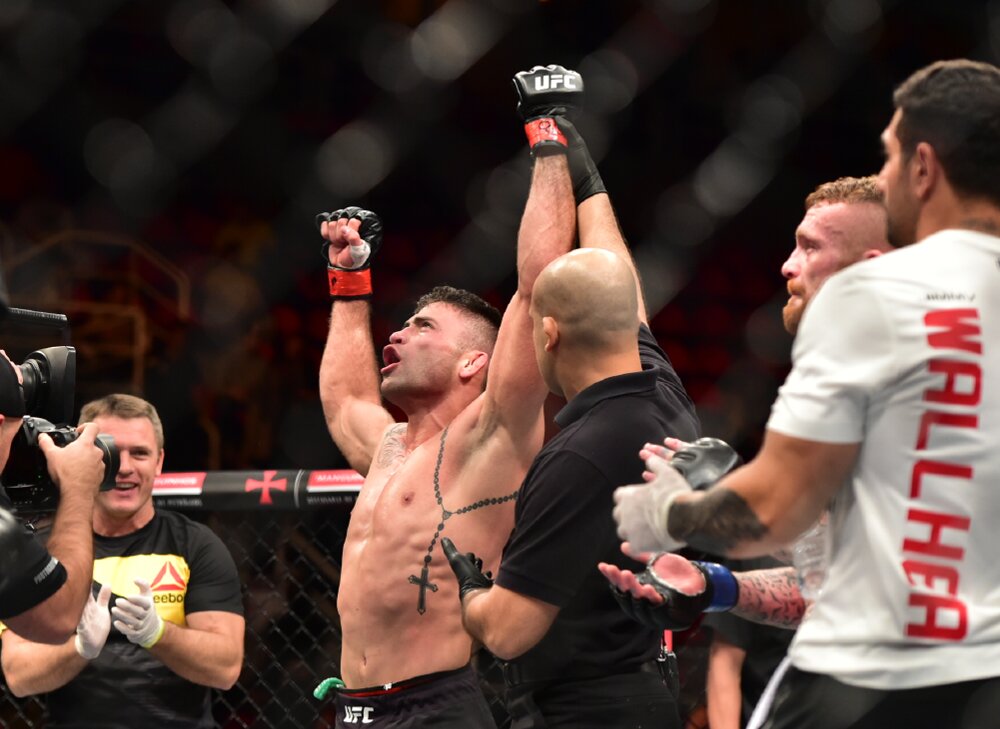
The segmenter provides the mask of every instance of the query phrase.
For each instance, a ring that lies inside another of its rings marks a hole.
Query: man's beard
[[[890,217],[887,234],[889,243],[894,247],[899,248],[910,245],[916,242],[916,233],[914,221],[909,219],[901,221],[899,220],[893,221]]]
[[[908,189],[904,187],[904,183],[900,181],[896,186],[895,195],[891,198],[886,195],[887,229],[887,234],[890,244],[897,248],[910,245],[916,242],[919,205]]]
[[[808,300],[807,299],[803,290],[789,282],[787,285],[789,299],[782,309],[783,324],[786,331],[793,336],[796,334]]]
[[[797,331],[799,325],[805,308],[805,302],[801,299],[797,299],[793,301],[790,300],[783,308],[782,315],[784,328],[790,334],[794,336]]]
[[[402,399],[406,389],[405,382],[399,381],[393,382],[384,378],[380,384],[380,394],[386,401],[398,407],[402,404],[398,400]]]

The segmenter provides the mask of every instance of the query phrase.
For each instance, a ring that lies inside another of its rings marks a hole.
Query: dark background
[[[936,59],[965,56],[996,62],[1000,54],[1000,2],[724,0],[450,0],[446,2],[387,0],[165,0],[161,2],[4,0],[0,7],[0,253],[13,305],[68,313],[80,359],[77,403],[115,388],[143,394],[159,407],[167,429],[167,470],[342,466],[323,424],[315,385],[329,310],[314,214],[355,203],[379,212],[388,232],[375,268],[375,335],[378,346],[408,314],[415,298],[437,282],[471,288],[502,307],[513,288],[513,247],[528,180],[528,158],[510,84],[511,74],[536,64],[561,63],[584,73],[588,106],[578,125],[590,143],[642,271],[655,334],[671,356],[698,406],[707,433],[728,439],[751,456],[787,362],[789,343],[780,326],[783,282],[778,268],[790,250],[805,195],[824,180],[876,172],[881,164],[878,136],[891,114],[891,90],[911,72]],[[61,338],[7,325],[2,342],[15,358]]]

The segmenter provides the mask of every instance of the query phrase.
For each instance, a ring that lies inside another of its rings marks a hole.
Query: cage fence
[[[359,480],[354,472],[316,471],[279,472],[211,472],[207,474],[167,474],[159,478],[155,492],[157,507],[177,509],[208,525],[230,550],[240,574],[246,619],[244,666],[233,689],[214,693],[213,710],[217,725],[223,729],[325,729],[336,725],[333,702],[316,700],[311,692],[325,678],[338,673],[341,632],[336,606],[342,550],[351,507]],[[705,726],[701,723],[707,643],[703,631],[697,629],[677,636],[676,649],[680,666],[682,714],[690,727]],[[46,726],[45,696],[16,698],[3,683],[0,687],[0,726],[9,729],[39,729]],[[501,729],[509,724],[503,705],[503,682],[499,663],[484,651],[475,660],[485,694]]]

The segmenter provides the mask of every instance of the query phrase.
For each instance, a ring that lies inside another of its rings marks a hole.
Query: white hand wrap
[[[111,586],[105,585],[100,588],[96,601],[92,592],[89,594],[77,628],[74,644],[77,652],[80,656],[88,660],[98,657],[105,644],[111,628],[111,617],[108,609],[108,605],[111,593]]]
[[[618,527],[618,536],[629,542],[634,552],[653,551],[673,551],[683,547],[685,543],[672,537],[667,530],[669,511],[674,501],[680,494],[691,491],[690,485],[665,459],[654,455],[647,459],[646,466],[656,477],[648,483],[626,486],[616,489],[614,496],[615,505],[613,515]]]
[[[371,252],[370,246],[367,242],[363,241],[358,245],[350,245],[349,249],[352,261],[352,265],[348,267],[348,270],[353,270],[362,266],[367,262]]]
[[[156,611],[150,584],[144,580],[136,579],[135,583],[140,589],[140,594],[122,598],[118,598],[112,611],[115,620],[114,627],[127,637],[129,641],[148,649],[157,643],[164,634],[165,624]]]

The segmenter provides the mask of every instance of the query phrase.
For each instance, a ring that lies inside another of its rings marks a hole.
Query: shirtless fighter
[[[547,263],[572,248],[575,212],[567,169],[566,141],[555,122],[582,99],[582,79],[575,72],[552,65],[516,75],[514,83],[534,160],[532,182],[518,237],[518,288],[503,316],[472,293],[439,286],[418,301],[415,312],[382,350],[384,366],[378,371],[370,330],[370,261],[381,240],[381,225],[373,214],[353,207],[320,217],[333,301],[328,339],[320,369],[321,397],[330,433],[351,466],[366,476],[346,534],[338,606],[344,635],[340,669],[346,688],[338,692],[338,727],[363,722],[373,727],[421,726],[474,728],[495,726],[469,661],[475,646],[462,626],[458,587],[439,545],[446,535],[482,556],[488,568],[495,569],[513,523],[513,510],[518,488],[543,438],[542,405],[547,392],[534,359],[529,309],[534,279]],[[407,422],[398,424],[382,405],[382,396],[405,413]]]

